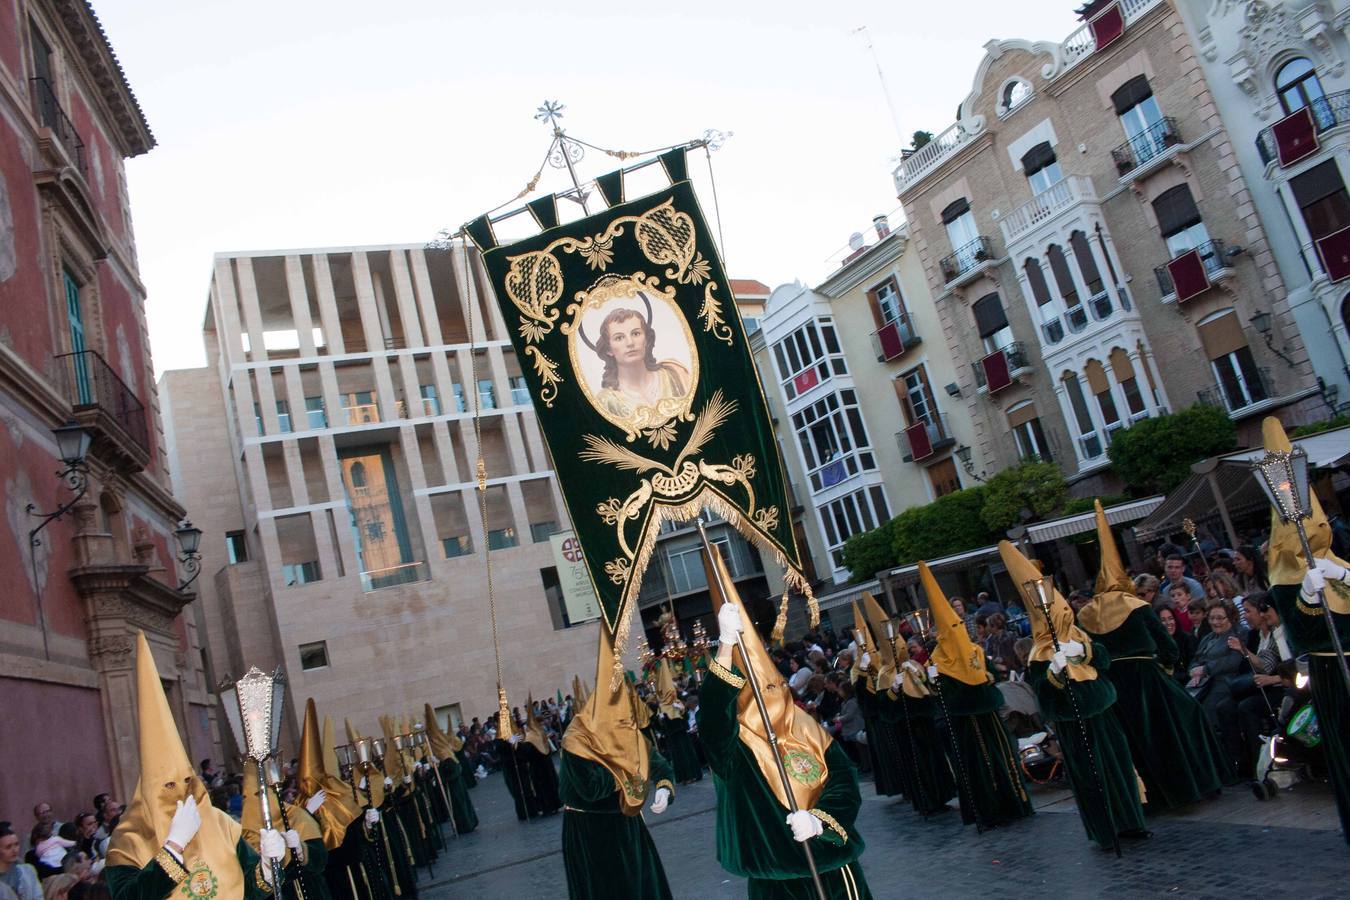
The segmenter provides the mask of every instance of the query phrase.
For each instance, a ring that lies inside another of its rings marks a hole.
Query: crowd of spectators
[[[42,801],[33,808],[32,825],[0,820],[0,900],[101,900],[109,895],[101,876],[106,858],[108,841],[122,814],[124,806],[105,792],[94,797],[91,806],[76,812],[65,820],[58,819],[51,804]]]

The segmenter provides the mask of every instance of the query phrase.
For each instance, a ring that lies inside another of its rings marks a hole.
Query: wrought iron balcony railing
[[[872,334],[872,341],[878,362],[885,362],[896,359],[901,356],[910,348],[922,342],[920,337],[916,334],[908,315],[903,313],[888,322]]]
[[[1315,130],[1320,134],[1338,125],[1350,123],[1350,91],[1341,91],[1314,99],[1308,107]],[[1256,141],[1258,152],[1263,163],[1267,164],[1279,158],[1278,144],[1273,125],[1262,130],[1258,135]]]
[[[149,460],[152,448],[145,408],[137,395],[96,351],[84,350],[55,356],[62,367],[67,394],[74,416],[81,424],[94,431],[96,440],[111,441],[111,447],[142,465]]]
[[[1230,378],[1223,379],[1215,386],[1198,391],[1197,395],[1200,403],[1224,409],[1230,413],[1235,413],[1276,396],[1276,391],[1270,369],[1266,367],[1259,367],[1247,371],[1235,370]]]
[[[1194,252],[1198,253],[1207,276],[1211,282],[1222,272],[1232,267],[1228,257],[1227,248],[1222,240],[1212,239],[1193,248]],[[1155,267],[1155,274],[1162,296],[1168,297],[1176,294],[1176,287],[1169,268],[1170,263]],[[1173,259],[1177,259],[1193,251],[1187,251]]]
[[[1169,148],[1182,143],[1182,138],[1175,120],[1170,117],[1164,117],[1154,124],[1130,137],[1126,142],[1112,150],[1112,157],[1119,175],[1123,176],[1156,158]]]
[[[71,160],[82,174],[87,174],[86,147],[73,123],[59,103],[55,91],[46,79],[39,77],[30,78],[33,95],[33,101],[40,122],[52,131],[69,155]]]
[[[904,462],[923,462],[946,448],[953,446],[956,442],[949,425],[946,414],[937,413],[920,420],[897,434],[898,441]]]
[[[949,283],[972,271],[981,263],[993,260],[995,256],[991,239],[981,234],[976,239],[957,249],[951,254],[941,259],[939,265],[945,281]]]

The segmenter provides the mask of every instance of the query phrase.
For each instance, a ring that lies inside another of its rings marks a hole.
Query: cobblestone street
[[[1025,896],[1045,890],[1059,897],[1152,897],[1229,898],[1240,896],[1320,898],[1346,895],[1342,884],[1350,852],[1340,835],[1329,791],[1323,785],[1302,785],[1268,803],[1257,802],[1243,785],[1226,790],[1221,798],[1178,813],[1151,818],[1152,839],[1126,846],[1121,860],[1088,844],[1068,792],[1049,788],[1034,789],[1037,815],[1017,825],[978,835],[973,827],[963,828],[955,809],[924,822],[903,800],[877,797],[867,781],[859,826],[868,846],[861,861],[877,899],[932,895],[946,898],[997,895]],[[427,900],[480,895],[484,890],[507,890],[512,897],[559,898],[566,896],[559,836],[562,815],[525,824],[515,821],[501,777],[493,775],[471,792],[482,822],[477,832],[454,842],[435,867],[435,881],[422,880],[420,889]],[[715,861],[715,797],[710,776],[682,790],[665,816],[647,816],[676,898],[744,898],[744,880],[727,875]]]

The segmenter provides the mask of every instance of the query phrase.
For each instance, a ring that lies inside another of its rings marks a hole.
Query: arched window
[[[1005,113],[1014,110],[1031,98],[1033,92],[1030,84],[1023,80],[1017,79],[1010,82],[1004,87],[1002,98],[1002,108]]]
[[[1283,65],[1276,74],[1275,85],[1280,102],[1286,113],[1292,113],[1306,106],[1310,107],[1315,119],[1321,124],[1321,116],[1329,113],[1324,100],[1325,94],[1312,64],[1305,58],[1300,57],[1291,60]]]
[[[367,487],[367,479],[365,466],[363,462],[357,460],[350,468],[350,477],[352,486],[356,488]]]

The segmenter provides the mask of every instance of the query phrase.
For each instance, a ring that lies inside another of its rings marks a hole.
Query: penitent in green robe
[[[115,900],[164,900],[182,892],[184,885],[177,882],[153,859],[140,869],[125,865],[107,867],[103,874],[111,896]],[[242,836],[236,844],[236,854],[243,874],[244,890],[243,900],[260,900],[271,897],[271,892],[259,888],[257,884],[257,867],[261,861],[260,857]]]
[[[1322,739],[1321,745],[1345,840],[1350,844],[1350,701],[1324,616],[1333,615],[1343,649],[1350,648],[1350,617],[1302,603],[1299,598],[1300,585],[1273,585],[1269,592],[1276,605],[1285,629],[1285,634],[1296,654],[1307,653],[1313,703]],[[1327,591],[1339,589],[1329,584]]]
[[[479,824],[476,810],[468,793],[462,765],[454,759],[444,759],[439,764],[442,782],[449,797],[456,833],[461,836],[473,832]]]
[[[1106,647],[1094,641],[1090,665],[1100,673],[1096,680],[1067,682],[1061,675],[1051,675],[1048,662],[1033,661],[1028,668],[1028,680],[1035,692],[1043,718],[1052,723],[1062,750],[1081,819],[1089,838],[1108,850],[1115,845],[1118,835],[1144,832],[1145,820],[1138,789],[1138,781],[1127,738],[1112,708],[1117,701],[1117,689],[1105,675],[1113,667]]]
[[[752,753],[738,737],[737,698],[741,690],[751,690],[738,673],[712,666],[711,676],[703,681],[697,725],[713,773],[717,797],[717,858],[726,871],[748,878],[748,896],[754,900],[807,900],[816,896],[801,845],[795,841],[785,821],[789,811],[778,801]],[[871,900],[859,861],[865,845],[854,824],[861,804],[856,770],[846,752],[831,740],[826,754],[827,780],[813,811],[823,813],[824,830],[809,842],[828,900]]]
[[[561,754],[560,794],[564,805],[562,833],[562,849],[569,895],[574,900],[669,900],[671,893],[658,852],[641,814],[628,817],[621,810],[615,777],[604,766],[564,750]],[[660,786],[670,788],[673,802],[672,769],[670,763],[652,748],[648,741],[650,782],[653,791]]]
[[[1224,752],[1202,707],[1168,672],[1179,660],[1178,648],[1151,607],[1136,607],[1119,627],[1104,634],[1090,634],[1112,657],[1107,674],[1118,695],[1112,710],[1129,743],[1132,758],[1145,787],[1144,800],[1150,810],[1169,809],[1192,803],[1216,792],[1233,777]]]
[[[952,771],[935,723],[934,712],[938,702],[932,697],[914,698],[897,691],[888,691],[877,696],[878,716],[894,729],[895,738],[903,753],[905,792],[915,811],[925,816],[948,808],[947,803],[957,795]]]
[[[865,724],[867,750],[873,771],[873,780],[876,793],[881,796],[892,796],[906,792],[908,781],[905,771],[909,764],[893,723],[881,715],[881,703],[871,685],[872,679],[864,675],[855,682],[855,697]]]
[[[391,900],[396,896],[390,883],[389,862],[378,839],[378,829],[365,826],[364,813],[351,823],[345,831],[342,844],[330,852],[325,873],[330,896],[337,900]]]
[[[470,789],[476,787],[477,783],[477,779],[469,762],[467,753],[463,747],[454,752],[459,766],[461,775],[465,787]]]
[[[1004,702],[1002,694],[993,682],[975,686],[939,674],[934,695],[939,697],[939,709],[949,717],[948,730],[950,757],[960,798],[963,821],[984,828],[1002,825],[1033,814],[1033,809],[1025,788],[1014,742],[997,712]]]
[[[703,779],[702,767],[688,729],[688,720],[683,716],[671,718],[659,713],[655,721],[663,736],[668,757],[673,768],[675,781],[680,784],[684,784]]]

